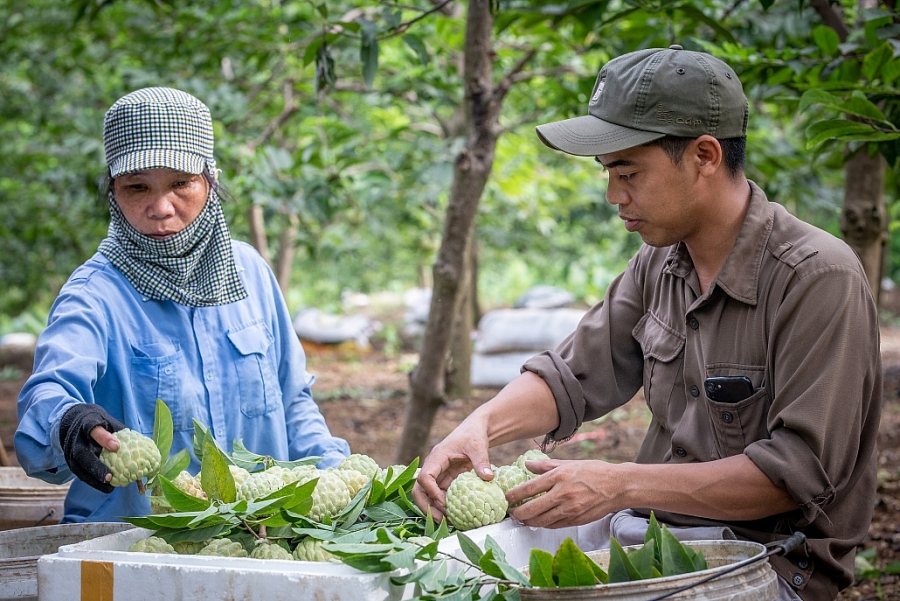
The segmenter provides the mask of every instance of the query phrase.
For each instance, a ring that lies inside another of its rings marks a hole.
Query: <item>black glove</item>
[[[73,474],[87,484],[100,491],[108,494],[113,491],[113,486],[106,482],[106,476],[112,472],[99,458],[102,448],[89,434],[97,426],[102,426],[110,432],[114,432],[124,429],[125,425],[108,414],[102,407],[95,404],[80,403],[70,408],[63,416],[60,425],[59,437],[65,460]]]

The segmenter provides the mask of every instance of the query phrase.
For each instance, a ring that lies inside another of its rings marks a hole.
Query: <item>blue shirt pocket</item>
[[[242,413],[247,417],[258,417],[274,411],[281,402],[281,388],[278,380],[273,349],[274,338],[264,323],[255,322],[237,329],[228,331],[227,335],[235,350],[234,362],[237,373],[240,392],[240,404]]]
[[[131,377],[131,387],[137,410],[140,431],[148,435],[152,433],[155,416],[156,399],[161,399],[168,407],[172,415],[174,431],[188,430],[193,427],[189,403],[185,402],[181,381],[186,371],[184,355],[177,342],[132,342]]]

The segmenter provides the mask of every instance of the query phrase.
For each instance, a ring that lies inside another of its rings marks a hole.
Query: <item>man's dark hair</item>
[[[723,151],[725,166],[731,178],[735,178],[744,171],[746,146],[746,136],[736,138],[718,139]],[[680,164],[684,153],[689,144],[697,138],[672,136],[668,135],[643,145],[647,147],[659,146],[663,150],[674,164]]]

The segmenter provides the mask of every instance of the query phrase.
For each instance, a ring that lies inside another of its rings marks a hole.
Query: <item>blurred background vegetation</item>
[[[210,105],[217,133],[216,154],[230,196],[226,209],[234,238],[253,241],[253,214],[261,221],[268,259],[284,266],[282,281],[292,310],[308,305],[338,311],[342,292],[401,291],[428,283],[440,242],[455,158],[465,143],[462,71],[466,4],[458,1],[266,0],[0,0],[0,290],[0,331],[41,329],[52,299],[73,269],[93,254],[107,230],[108,210],[96,187],[104,168],[101,130],[103,113],[117,98],[139,87],[162,85],[185,89]],[[738,70],[751,103],[747,175],[797,215],[839,236],[847,144],[877,143],[888,164],[884,187],[888,217],[896,215],[895,137],[891,132],[900,49],[894,6],[842,0],[829,6],[851,29],[840,45],[828,32],[821,8],[801,0],[560,0],[554,1],[494,0],[494,62],[497,73],[508,72],[526,52],[534,55],[518,73],[504,102],[494,169],[479,208],[475,231],[479,301],[485,307],[507,305],[533,284],[564,287],[585,303],[595,303],[641,242],[626,232],[604,197],[606,173],[591,160],[570,157],[543,147],[534,134],[535,124],[583,114],[599,67],[614,56],[634,49],[675,44],[716,53]],[[885,123],[868,120],[876,134],[838,132],[810,148],[808,127],[840,112],[824,103],[800,105],[801,95],[815,86],[845,99],[860,94],[884,111]],[[900,239],[888,236],[884,276],[900,279]]]

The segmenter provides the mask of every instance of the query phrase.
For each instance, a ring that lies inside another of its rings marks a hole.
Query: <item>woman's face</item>
[[[165,168],[157,168],[121,175],[113,180],[113,190],[118,205],[125,218],[138,232],[156,239],[164,239],[178,233],[194,221],[205,207],[209,192],[209,183],[204,175],[187,173]]]

